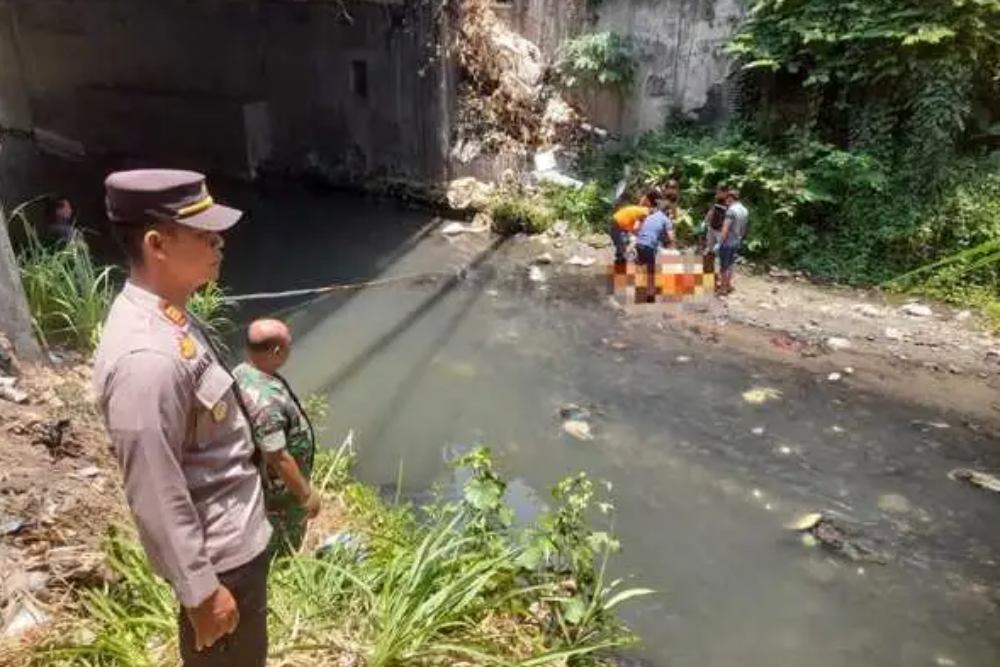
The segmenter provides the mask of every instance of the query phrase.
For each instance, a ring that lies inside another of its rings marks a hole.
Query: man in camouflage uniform
[[[314,432],[308,418],[291,388],[277,370],[288,360],[292,340],[288,327],[278,320],[266,319],[253,322],[247,332],[247,361],[239,365],[234,372],[244,402],[250,415],[255,437],[267,463],[267,482],[265,486],[265,502],[268,518],[274,530],[269,549],[272,557],[298,550],[304,539],[307,520],[316,517],[320,508],[319,495],[311,491],[310,484],[315,448]]]

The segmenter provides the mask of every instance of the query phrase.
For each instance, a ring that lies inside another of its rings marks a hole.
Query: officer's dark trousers
[[[230,590],[236,600],[239,612],[239,623],[234,633],[224,637],[211,647],[200,652],[195,651],[194,631],[185,611],[181,611],[179,621],[180,651],[184,667],[265,667],[268,643],[267,632],[267,578],[270,559],[266,550],[249,563],[219,575],[220,582]]]

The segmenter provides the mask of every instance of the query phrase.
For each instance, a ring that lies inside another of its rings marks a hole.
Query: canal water
[[[360,198],[282,191],[243,197],[249,218],[228,240],[224,281],[235,292],[254,292],[433,272],[434,277],[308,300],[255,303],[241,310],[243,318],[281,308],[297,339],[286,374],[300,393],[327,392],[331,406],[325,439],[336,444],[353,428],[360,455],[356,474],[367,483],[392,484],[401,470],[405,494],[415,494],[452,477],[446,460],[471,444],[488,444],[512,479],[513,501],[524,511],[543,506],[555,481],[581,470],[613,484],[614,528],[624,547],[613,563],[617,575],[659,592],[626,608],[625,618],[644,640],[638,655],[658,667],[810,667],[955,665],[993,667],[1000,663],[1000,625],[996,611],[1000,499],[947,479],[950,468],[1000,466],[997,444],[965,427],[956,415],[936,414],[749,358],[737,350],[685,340],[665,329],[631,323],[606,306],[596,290],[572,288],[584,276],[552,276],[545,284],[531,283],[510,244],[472,235],[453,240],[443,237],[430,215]],[[783,525],[810,509],[833,511],[887,558],[885,564],[851,562],[804,544]],[[591,407],[594,441],[580,442],[562,432],[558,409],[568,402]],[[743,392],[760,387],[777,389],[781,397],[760,405],[745,401]]]

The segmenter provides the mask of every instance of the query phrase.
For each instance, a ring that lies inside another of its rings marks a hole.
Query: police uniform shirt
[[[107,318],[95,363],[95,384],[110,437],[123,473],[126,495],[143,545],[156,572],[170,582],[183,606],[196,607],[220,585],[216,575],[250,562],[266,548],[272,530],[265,517],[260,476],[252,461],[254,446],[248,424],[236,400],[232,377],[212,353],[204,338],[182,310],[129,281],[117,297]]]

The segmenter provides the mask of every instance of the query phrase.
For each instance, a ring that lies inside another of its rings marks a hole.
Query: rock
[[[765,432],[765,428],[763,427],[758,426],[751,429],[751,433],[756,436],[763,436]]]
[[[463,223],[453,222],[444,227],[441,231],[442,234],[447,235],[455,235],[464,233],[466,231],[466,227]]]
[[[458,138],[450,154],[452,158],[463,164],[468,164],[482,153],[483,147],[482,143],[477,139],[468,137]]]
[[[7,520],[0,524],[0,536],[4,536],[16,533],[29,523],[26,519],[20,517],[16,517]]]
[[[958,663],[953,659],[946,656],[940,655],[935,657],[935,664],[938,667],[957,667]]]
[[[913,317],[930,317],[934,314],[930,307],[919,303],[909,303],[900,308],[901,311]]]
[[[1000,477],[986,473],[973,470],[960,468],[951,471],[948,476],[953,480],[965,482],[986,490],[993,492],[1000,493]]]
[[[855,305],[855,310],[860,314],[866,317],[876,318],[882,316],[882,310],[871,304],[861,304],[856,306]]]
[[[529,280],[536,283],[544,283],[547,279],[545,273],[537,266],[531,266],[529,270]]]
[[[14,378],[4,378],[4,380],[9,380],[9,382],[4,382],[0,383],[0,399],[19,404],[23,404],[28,403],[29,395],[25,392],[14,387]]]
[[[955,314],[954,318],[956,321],[963,322],[969,320],[972,316],[972,312],[968,310],[964,310]]]
[[[562,427],[563,431],[578,440],[585,441],[590,441],[594,439],[592,434],[590,425],[588,422],[580,420],[568,420],[563,423]]]
[[[830,337],[825,340],[828,349],[835,351],[840,351],[850,349],[852,345],[851,341],[845,338],[839,337]]]
[[[481,182],[471,176],[452,180],[447,186],[446,197],[449,207],[456,210],[479,210],[487,208],[495,189],[493,185]]]
[[[949,364],[948,367],[948,371],[953,374],[957,375],[962,373],[962,369],[956,365],[954,364]]]
[[[786,445],[787,446],[781,446],[779,449],[779,453],[786,456],[792,454],[792,448]]]
[[[770,401],[779,400],[782,395],[782,391],[769,387],[755,387],[743,393],[742,397],[745,402],[752,404],[762,404]]]
[[[549,265],[553,263],[553,256],[549,253],[543,253],[535,258],[534,263],[540,265]]]
[[[23,594],[37,594],[46,588],[50,579],[46,573],[38,571],[27,572],[17,567],[12,571],[8,570],[4,572],[2,583],[3,596],[7,601]]]
[[[551,236],[558,237],[563,237],[569,232],[569,223],[564,220],[559,220],[554,223],[548,232]]]
[[[771,266],[768,271],[768,275],[774,278],[782,279],[786,279],[791,278],[794,276],[793,272],[783,268],[775,266]]]
[[[879,509],[885,512],[896,514],[905,514],[911,511],[912,507],[908,499],[900,494],[891,493],[881,496],[878,501],[878,505]]]
[[[827,377],[828,382],[839,382],[842,378],[841,373],[835,372],[831,372]]]
[[[96,466],[89,466],[80,470],[75,473],[77,477],[84,478],[91,478],[96,476],[100,473],[100,469]]]
[[[896,328],[891,327],[887,327],[884,332],[885,337],[890,340],[897,341],[901,341],[903,338],[903,332]]]
[[[853,367],[845,367],[844,369],[844,373],[848,375],[853,375],[855,371],[854,371]]]
[[[0,374],[14,376],[19,374],[19,366],[14,351],[13,345],[4,333],[0,333]]]
[[[590,257],[585,258],[577,255],[575,255],[566,260],[567,265],[584,267],[588,267],[593,265],[597,262],[594,258]]]
[[[986,354],[986,359],[995,358],[1000,358],[1000,348],[993,348],[988,350]]]
[[[472,228],[477,231],[481,230],[486,231],[493,229],[493,219],[490,213],[486,211],[479,211],[474,216],[471,225]]]

